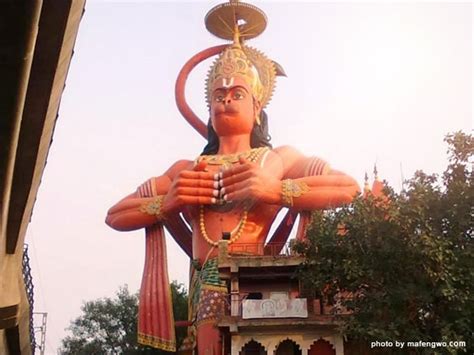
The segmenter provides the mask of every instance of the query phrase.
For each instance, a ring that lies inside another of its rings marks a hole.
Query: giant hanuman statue
[[[146,228],[146,251],[145,266],[140,296],[138,342],[169,351],[176,351],[173,317],[168,279],[164,226],[168,229],[179,244],[191,258],[190,304],[192,327],[192,345],[199,355],[222,353],[219,330],[214,324],[226,310],[227,286],[219,279],[217,260],[217,244],[223,236],[229,239],[228,246],[230,255],[240,244],[256,244],[255,253],[261,253],[271,226],[278,212],[284,207],[295,213],[339,206],[350,202],[360,189],[353,178],[332,168],[328,163],[318,158],[305,156],[290,146],[273,148],[269,141],[267,116],[264,110],[270,99],[275,83],[275,76],[284,74],[282,68],[257,50],[246,45],[246,41],[259,35],[266,28],[266,15],[254,6],[236,1],[215,6],[206,16],[207,29],[219,37],[232,41],[229,45],[213,47],[197,54],[184,66],[177,80],[176,91],[178,107],[188,121],[203,135],[207,136],[208,142],[200,156],[191,160],[179,160],[161,175],[150,178],[135,191],[121,200],[108,211],[106,223],[116,230],[125,231]],[[206,84],[207,101],[210,117],[207,126],[194,115],[184,99],[184,87],[187,76],[194,66],[216,53],[218,57],[212,66]]]

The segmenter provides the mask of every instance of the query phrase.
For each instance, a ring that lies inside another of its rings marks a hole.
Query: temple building
[[[229,290],[229,312],[217,323],[223,334],[223,353],[234,355],[256,354],[281,355],[285,354],[306,355],[344,355],[344,341],[337,329],[338,324],[337,316],[343,312],[307,295],[297,277],[297,268],[303,261],[301,257],[293,253],[289,244],[267,244],[264,251],[256,254],[254,250],[245,250],[256,246],[248,245],[241,246],[242,250],[233,250],[232,254],[228,253],[227,241],[221,241],[219,245],[219,272],[221,279],[226,280]]]

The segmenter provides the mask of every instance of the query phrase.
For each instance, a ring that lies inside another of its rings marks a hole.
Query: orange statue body
[[[267,120],[263,108],[268,102],[273,89],[276,64],[243,43],[243,27],[235,25],[232,45],[215,47],[201,53],[186,64],[177,82],[177,100],[180,110],[196,129],[203,133],[203,125],[186,105],[183,94],[185,80],[190,70],[208,55],[221,54],[211,70],[207,84],[208,101],[210,113],[208,144],[203,153],[196,160],[181,160],[172,165],[163,175],[149,179],[133,193],[121,200],[108,211],[106,223],[116,230],[125,231],[147,228],[147,258],[140,299],[140,308],[139,323],[139,342],[170,351],[174,350],[174,321],[172,315],[162,307],[170,307],[163,228],[165,226],[194,261],[189,294],[192,307],[190,318],[195,328],[195,343],[198,354],[222,354],[219,331],[215,326],[216,320],[225,310],[226,288],[211,272],[216,271],[217,243],[226,232],[229,239],[229,253],[242,249],[238,246],[255,245],[249,253],[263,254],[269,230],[279,211],[286,206],[293,213],[336,207],[350,202],[359,191],[358,185],[353,178],[332,168],[321,159],[305,156],[292,147],[284,146],[272,149],[268,141]],[[272,240],[279,241],[289,236],[287,232],[284,237],[276,235]],[[231,2],[228,7],[238,7],[243,3]],[[191,231],[181,219],[180,213],[184,216]]]

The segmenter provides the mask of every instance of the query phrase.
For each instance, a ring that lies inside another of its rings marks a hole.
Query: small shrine
[[[342,337],[337,330],[338,322],[335,315],[335,309],[318,300],[307,296],[296,276],[296,269],[304,261],[291,250],[290,244],[267,244],[261,255],[250,255],[246,249],[253,249],[253,245],[244,245],[240,251],[234,250],[232,254],[228,253],[228,241],[220,241],[218,262],[220,278],[226,280],[229,290],[229,312],[217,323],[223,335],[223,353],[232,355],[259,354],[269,354],[281,355],[285,354],[312,355],[337,355],[344,354]]]

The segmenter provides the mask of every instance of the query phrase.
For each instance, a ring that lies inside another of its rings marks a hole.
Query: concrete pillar
[[[335,336],[334,343],[334,344],[336,355],[344,355],[344,347],[343,340],[342,336],[338,335],[340,336]]]
[[[238,275],[232,273],[231,280],[231,316],[239,316],[240,302],[239,286]]]
[[[232,342],[231,351],[231,355],[237,355],[239,354],[239,350],[237,345],[233,343]]]

